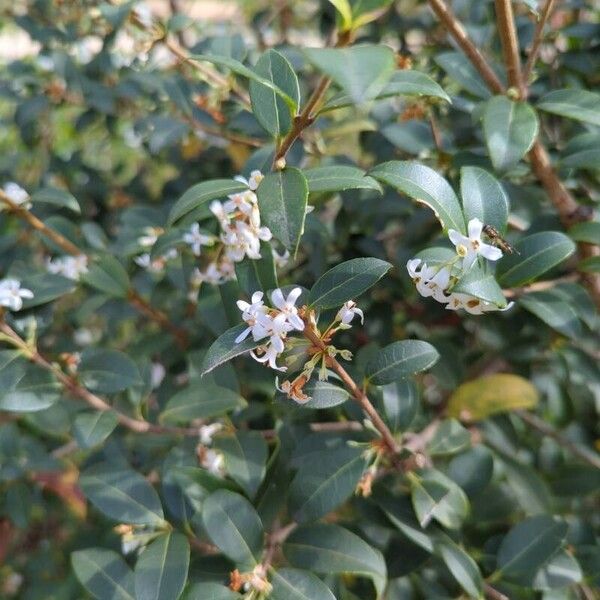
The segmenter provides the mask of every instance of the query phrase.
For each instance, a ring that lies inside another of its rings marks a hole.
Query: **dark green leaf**
[[[273,571],[271,581],[273,588],[270,598],[274,600],[336,600],[330,589],[316,576],[312,572],[289,568],[284,568]]]
[[[427,446],[427,453],[432,456],[453,454],[462,451],[470,446],[471,438],[469,431],[462,426],[456,419],[445,419],[439,426]]]
[[[82,280],[92,287],[110,296],[125,298],[129,290],[129,278],[126,271],[117,259],[109,255],[104,255],[96,262],[90,266],[88,272],[82,276]]]
[[[292,167],[266,175],[257,189],[258,203],[262,221],[291,254],[295,256],[301,236],[304,230],[308,193],[308,187],[305,177],[299,169]]]
[[[186,583],[190,556],[190,548],[186,537],[178,533],[168,532],[158,537],[145,549],[137,560],[134,575],[136,598],[147,600],[177,600],[181,594]]]
[[[263,528],[259,517],[252,505],[243,496],[227,490],[220,490],[207,497],[202,510],[202,520],[208,534],[215,545],[242,570],[251,570],[258,562],[263,545]]]
[[[220,584],[212,582],[206,582],[202,583],[195,583],[189,588],[184,596],[185,600],[242,600],[242,596],[238,593],[231,590],[230,588]]]
[[[505,232],[509,211],[509,204],[507,196],[499,181],[486,171],[478,167],[467,166],[461,169],[461,194],[465,219],[467,222],[476,217],[484,223],[492,226],[501,233]]]
[[[347,301],[357,297],[375,284],[391,267],[390,263],[374,258],[356,258],[335,266],[320,277],[310,291],[308,302],[310,306],[323,309],[340,306]]]
[[[78,445],[82,448],[90,448],[99,444],[105,440],[112,432],[116,427],[118,423],[118,417],[116,412],[112,411],[99,412],[89,412],[83,413],[77,416],[73,424],[73,433]]]
[[[466,90],[474,95],[484,99],[489,98],[491,93],[477,71],[462,52],[455,51],[438,54],[434,59],[437,64],[446,72],[449,77],[457,82]]]
[[[441,558],[453,576],[470,598],[479,598],[482,596],[483,580],[481,573],[475,561],[459,546],[446,535],[440,535],[436,544],[436,552]]]
[[[88,593],[98,600],[135,600],[133,574],[123,559],[116,552],[99,548],[89,548],[71,553],[71,562],[76,576]]]
[[[213,342],[206,354],[202,365],[201,374],[205,375],[220,365],[230,360],[235,357],[255,348],[261,344],[261,341],[255,342],[251,335],[243,341],[235,344],[235,340],[248,326],[244,323],[229,329]]]
[[[435,348],[429,343],[418,340],[404,340],[390,344],[380,351],[367,365],[366,374],[370,381],[376,385],[385,385],[427,369],[437,362],[439,355]]]
[[[577,312],[567,299],[553,290],[534,292],[522,296],[519,301],[519,305],[539,318],[552,328],[565,335],[576,339],[580,337],[582,333],[582,329]]]
[[[31,199],[32,203],[44,203],[53,205],[62,208],[66,208],[78,214],[81,214],[81,209],[75,197],[68,191],[52,187],[47,187],[38,190],[32,194]]]
[[[415,200],[430,207],[434,212],[444,229],[454,229],[464,233],[466,232],[465,222],[459,200],[450,185],[444,178],[431,168],[413,161],[389,161],[375,167],[370,173],[374,178],[386,183]]]
[[[302,171],[307,181],[309,193],[315,193],[345,191],[351,189],[371,189],[381,193],[382,189],[379,183],[374,179],[366,174],[363,170],[356,167],[344,165],[335,165],[337,166],[319,167],[312,168]]]
[[[103,393],[115,393],[142,383],[137,365],[125,354],[118,351],[99,348],[87,348],[81,355],[81,360],[78,366],[78,376],[82,383],[90,390]]]
[[[451,288],[451,292],[465,293],[495,305],[501,308],[506,307],[507,302],[502,291],[495,278],[492,274],[487,272],[478,264],[474,264],[472,268]]]
[[[264,292],[277,288],[278,285],[275,262],[270,244],[266,242],[262,242],[260,251],[261,255],[261,259],[255,259],[245,258],[243,261],[235,263],[235,270],[239,287],[250,296],[256,291],[261,290]]]
[[[33,298],[27,298],[23,300],[23,309],[28,309],[42,305],[57,299],[66,294],[73,292],[76,287],[76,283],[72,280],[59,275],[47,273],[40,273],[23,279],[22,284],[23,288],[31,290],[34,294]]]
[[[569,236],[572,239],[577,242],[581,242],[593,244],[598,244],[600,240],[600,221],[589,221],[585,222],[579,223],[570,228],[568,232]]]
[[[583,89],[563,89],[561,90],[554,90],[544,95],[537,103],[538,108],[547,112],[590,123],[596,125],[600,125],[600,94]]]

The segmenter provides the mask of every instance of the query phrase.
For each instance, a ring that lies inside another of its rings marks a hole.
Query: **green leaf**
[[[118,522],[143,525],[158,526],[164,525],[164,516],[158,495],[150,483],[140,474],[135,471],[107,463],[102,463],[93,466],[82,473],[79,480],[79,484],[86,497],[104,514]]]
[[[508,198],[500,182],[483,168],[468,166],[461,169],[461,194],[465,219],[467,222],[476,217],[484,223],[490,225],[502,233],[506,230],[509,211],[509,203]]]
[[[229,389],[217,385],[207,380],[193,379],[186,388],[173,395],[158,418],[161,423],[172,424],[188,423],[195,419],[205,419],[222,415],[231,410],[245,407],[247,403],[240,395]]]
[[[538,101],[537,106],[541,110],[596,125],[600,125],[600,94],[583,89],[563,89],[552,91],[546,94]]]
[[[242,600],[242,596],[236,592],[225,586],[214,582],[195,583],[190,587],[184,596],[185,600]]]
[[[280,240],[286,249],[295,257],[300,238],[304,230],[308,193],[308,187],[305,177],[299,169],[291,167],[283,170],[267,174],[257,189],[258,203],[263,224],[267,226],[275,237]]]
[[[318,167],[304,170],[303,173],[307,181],[309,193],[318,193],[343,191],[351,189],[371,189],[382,193],[382,189],[379,183],[374,179],[366,174],[363,170],[356,167],[343,165],[335,165],[337,166]]]
[[[412,70],[403,70],[394,72],[390,80],[378,94],[375,99],[380,100],[387,98],[404,95],[409,96],[428,96],[440,98],[448,102],[452,102],[450,98],[442,88],[426,74]],[[319,112],[322,113],[351,105],[354,103],[352,97],[345,93],[340,93],[329,100]]]
[[[298,404],[290,400],[289,402],[300,409],[328,409],[339,405],[350,399],[350,394],[343,388],[338,385],[333,384],[327,381],[321,381],[316,378],[310,380],[303,388],[305,394],[311,399],[302,404]]]
[[[453,51],[439,54],[435,56],[434,60],[447,74],[452,79],[458,83],[467,91],[480,98],[486,99],[490,97],[491,93],[477,71],[462,52]]]
[[[110,296],[123,298],[127,296],[130,286],[129,278],[126,271],[118,260],[112,256],[108,255],[104,255],[96,262],[89,266],[88,272],[81,277],[84,282],[94,288]]]
[[[155,539],[142,553],[138,559],[135,567],[134,576],[136,597],[145,600],[177,600],[180,596],[186,583],[190,557],[190,547],[187,539],[183,534],[168,532]]]
[[[310,291],[308,303],[312,307],[324,309],[340,306],[347,301],[357,297],[371,287],[386,274],[391,267],[390,263],[374,258],[357,258],[338,264],[320,277]]]
[[[474,264],[470,270],[464,275],[460,279],[451,289],[452,292],[456,292],[468,294],[494,304],[500,308],[507,307],[507,302],[502,291],[495,278],[491,273],[487,272],[478,264]]]
[[[347,48],[305,48],[303,52],[311,64],[328,76],[347,93],[355,104],[360,104],[373,99],[381,92],[395,70],[395,60],[393,51],[387,46],[363,45],[357,45]]]
[[[453,576],[470,598],[482,598],[483,579],[477,563],[459,546],[448,536],[441,534],[436,543],[436,552],[441,558]]]
[[[532,107],[526,103],[513,101],[504,96],[495,96],[487,102],[483,114],[483,132],[490,157],[495,170],[504,171],[516,165],[532,146],[538,133],[539,125],[536,113]]]
[[[86,591],[98,600],[135,600],[133,575],[130,569],[123,559],[115,551],[98,548],[88,548],[88,549],[76,551],[71,554],[71,561],[73,569],[77,578]]]
[[[411,379],[404,379],[395,381],[381,387],[382,397],[382,403],[386,420],[388,424],[394,432],[403,431],[409,428],[416,416],[419,404],[419,395],[415,382]]]
[[[298,99],[291,96],[279,87],[271,80],[248,68],[238,61],[230,57],[204,54],[205,55],[193,55],[189,58],[199,61],[205,61],[219,66],[223,66],[244,77],[274,92],[283,99],[292,114],[296,114],[298,107]]]
[[[497,273],[496,271],[498,283],[504,287],[514,287],[524,285],[534,280],[565,260],[575,252],[575,245],[572,240],[560,232],[544,231],[525,237],[514,245],[518,253],[506,255],[498,262]]]
[[[43,410],[53,405],[61,396],[62,387],[52,374],[37,365],[27,362],[21,357],[19,352],[4,350],[0,352],[0,411],[28,413]]]
[[[73,433],[77,442],[78,446],[85,449],[94,447],[104,441],[112,432],[116,427],[118,423],[118,417],[116,412],[112,411],[107,411],[99,412],[87,412],[78,415],[73,424]]]
[[[283,136],[290,130],[294,113],[290,114],[290,110],[284,101],[272,88],[268,88],[254,80],[250,80],[249,91],[253,114],[266,131],[275,138]],[[270,49],[260,57],[254,69],[258,75],[272,82],[274,86],[278,87],[294,100],[297,107],[300,102],[300,93],[297,76],[288,60],[276,50]]]
[[[42,305],[57,299],[66,294],[73,292],[77,286],[76,282],[63,276],[46,273],[40,273],[29,277],[25,277],[22,282],[22,287],[31,290],[34,294],[33,298],[27,298],[23,300],[23,309],[28,309]]]
[[[576,559],[569,553],[563,549],[557,552],[536,574],[533,584],[534,589],[546,591],[567,587],[582,581],[583,577],[582,569]]]
[[[245,293],[251,296],[253,292],[260,290],[264,292],[277,288],[278,284],[275,263],[271,247],[268,242],[261,242],[261,259],[255,259],[245,258],[243,261],[235,263],[235,269],[238,285]]]
[[[202,520],[205,528],[212,542],[229,558],[233,561],[240,570],[250,570],[258,563],[263,546],[263,528],[260,519],[253,506],[243,496],[227,490],[219,490],[209,496],[204,503],[202,511]]]
[[[81,214],[81,209],[79,204],[75,197],[68,191],[52,187],[45,187],[34,192],[31,197],[32,203],[44,203],[53,205],[62,208],[66,208],[77,214]]]
[[[528,518],[514,526],[504,538],[498,550],[497,559],[497,573],[507,580],[522,585],[531,585],[538,570],[544,566],[561,547],[565,541],[568,527],[564,521],[560,521],[549,515],[539,515]]]
[[[346,31],[351,29],[353,17],[352,13],[352,9],[350,5],[348,0],[328,0],[336,8],[340,15],[341,19],[341,31]]]
[[[433,518],[446,528],[457,529],[461,526],[469,511],[469,502],[463,491],[451,480],[440,472],[434,469],[421,472],[417,475],[411,475],[410,479],[412,491],[412,503],[421,527],[427,527]]]
[[[340,505],[352,495],[360,479],[365,468],[365,461],[360,448],[340,447],[321,454],[318,461],[314,463],[308,461],[301,466],[291,483],[289,490],[289,508],[295,521],[302,523],[320,518]]]
[[[389,161],[375,167],[370,173],[375,178],[391,186],[415,200],[428,206],[432,209],[445,230],[452,228],[463,233],[467,232],[461,207],[458,199],[452,188],[444,178],[431,168],[413,161]]]
[[[244,341],[235,344],[235,340],[248,326],[244,323],[229,329],[215,340],[206,353],[202,366],[201,373],[202,376],[208,373],[220,365],[230,360],[235,357],[255,348],[260,345],[262,341],[255,342],[250,334]]]
[[[484,376],[462,384],[452,393],[448,402],[447,415],[465,420],[482,420],[491,415],[512,410],[532,408],[536,406],[539,399],[539,395],[535,387],[528,381],[521,376],[505,373]]]
[[[245,493],[251,498],[255,497],[266,473],[266,467],[268,456],[268,449],[267,444],[260,433],[252,431],[238,431],[234,435],[220,436],[214,440],[214,447],[222,452],[224,456],[227,474],[238,483]]]
[[[582,327],[577,313],[571,303],[560,294],[552,290],[543,291],[528,293],[519,299],[519,305],[539,318],[552,328],[566,336],[577,339],[582,335]]]
[[[570,139],[562,151],[560,161],[560,166],[566,168],[596,170],[600,169],[600,135],[596,133],[582,133]]]
[[[216,199],[222,199],[232,194],[242,192],[248,189],[246,184],[238,181],[226,179],[216,179],[202,182],[193,186],[186,191],[176,202],[169,213],[168,224],[172,225],[184,216],[206,204],[210,201]]]
[[[427,453],[432,456],[441,455],[448,455],[457,453],[469,447],[471,442],[471,436],[468,430],[463,427],[457,420],[451,418],[443,421],[436,430],[432,438],[427,445]]]
[[[404,340],[390,344],[383,349],[367,364],[366,375],[374,385],[383,385],[391,383],[399,379],[403,379],[428,368],[435,364],[439,358],[439,353],[431,344],[418,340]]]
[[[292,566],[318,573],[330,574],[349,573],[365,576],[371,578],[379,596],[383,593],[386,583],[387,574],[385,562],[380,552],[373,548],[358,536],[339,526],[331,524],[316,524],[301,527],[294,531],[283,545],[284,554]]]
[[[577,268],[580,271],[586,273],[600,273],[600,256],[592,256],[580,261],[579,262]]]
[[[448,466],[447,475],[470,496],[473,496],[485,489],[492,479],[494,468],[494,458],[490,450],[482,444],[479,444],[453,458]]]
[[[85,387],[93,391],[103,393],[115,393],[137,385],[141,385],[142,381],[137,365],[125,354],[119,351],[100,348],[87,348],[82,352],[80,362],[78,366],[78,377]]]
[[[317,576],[310,572],[291,568],[282,568],[272,572],[271,582],[274,587],[269,597],[275,600],[336,600],[330,589]]]
[[[568,233],[570,238],[577,242],[581,242],[593,244],[598,244],[600,239],[600,221],[588,221],[586,222],[578,223],[569,229]]]

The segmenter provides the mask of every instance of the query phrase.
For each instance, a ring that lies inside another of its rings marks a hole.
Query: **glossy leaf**
[[[540,98],[537,104],[538,108],[547,112],[596,125],[600,125],[600,94],[583,89],[563,89],[550,91]]]
[[[524,585],[529,585],[533,581],[538,570],[546,564],[564,543],[568,528],[565,522],[556,519],[549,515],[538,515],[527,519],[515,525],[503,539],[497,554],[497,569],[503,578]]]
[[[450,396],[447,409],[449,415],[458,418],[472,420],[479,420],[484,419],[493,414],[519,409],[534,408],[539,400],[539,395],[535,387],[527,380],[517,375],[503,373],[485,376],[462,384]]]
[[[177,221],[191,212],[196,210],[211,201],[217,199],[225,199],[230,195],[247,190],[246,184],[234,180],[222,179],[216,179],[202,182],[195,185],[190,188],[179,198],[170,211],[168,221],[169,225],[173,225]]]
[[[213,543],[242,570],[251,570],[258,562],[263,545],[263,528],[259,517],[254,508],[243,496],[227,490],[219,490],[210,495],[204,503],[202,511],[202,520],[205,528]]]
[[[289,507],[295,521],[301,523],[318,519],[337,507],[351,496],[359,481],[365,468],[365,461],[360,448],[342,447],[327,452],[323,452],[316,463],[307,462],[301,466],[291,483],[289,491]]]
[[[557,331],[569,337],[577,339],[582,335],[582,327],[577,312],[568,299],[552,290],[529,293],[519,300],[520,306],[540,319],[545,323]]]
[[[460,279],[451,289],[452,292],[465,293],[495,305],[501,308],[507,307],[507,301],[504,296],[502,289],[498,284],[494,275],[486,271],[478,264],[474,264],[472,268],[464,275]]]
[[[373,178],[367,175],[363,170],[356,167],[344,165],[337,165],[326,167],[317,167],[304,170],[303,173],[307,181],[309,193],[318,193],[343,191],[351,189],[371,189],[382,193],[381,185]]]
[[[461,451],[470,446],[471,438],[469,431],[462,426],[456,419],[445,419],[439,426],[427,446],[427,453],[432,456],[453,454]]]
[[[593,244],[597,244],[600,239],[600,221],[588,221],[586,222],[578,223],[569,229],[569,237],[575,241]]]
[[[366,374],[373,385],[385,385],[427,369],[434,365],[439,358],[439,354],[431,344],[418,340],[404,340],[390,344],[380,351],[367,365]]]
[[[294,256],[304,229],[308,192],[307,182],[302,172],[298,169],[291,167],[284,170],[265,175],[257,190],[258,202],[262,223],[269,228],[274,236],[281,241],[285,248]]]
[[[477,71],[462,52],[455,51],[453,52],[446,52],[436,55],[434,59],[437,64],[444,70],[449,77],[457,82],[466,90],[477,97],[485,99],[490,97],[491,93]]]
[[[126,271],[117,259],[109,255],[104,255],[97,261],[89,266],[88,272],[82,275],[82,280],[87,284],[101,292],[110,296],[122,298],[126,297],[129,290],[129,278]]]
[[[419,404],[419,394],[414,381],[410,379],[404,379],[395,381],[381,387],[382,397],[382,403],[386,420],[393,431],[403,431],[409,428],[416,416]]]
[[[87,412],[78,415],[73,424],[73,433],[78,445],[82,448],[91,448],[103,442],[114,430],[118,423],[118,417],[116,412],[112,411],[96,412]]]
[[[32,203],[43,203],[52,205],[61,208],[65,208],[77,214],[81,214],[81,209],[79,204],[75,197],[68,191],[52,187],[46,187],[38,190],[32,194],[31,199]]]
[[[27,298],[23,300],[23,309],[33,308],[55,300],[66,294],[73,292],[76,288],[76,282],[63,276],[46,273],[41,273],[24,278],[22,282],[23,287],[32,291],[34,295],[33,298]]]
[[[149,482],[140,474],[134,471],[106,463],[102,463],[93,466],[83,472],[79,480],[79,484],[86,497],[104,514],[118,522],[154,526],[162,526],[164,516],[158,495]]]
[[[136,597],[148,600],[177,600],[180,596],[186,583],[190,557],[190,548],[186,537],[178,533],[168,532],[155,539],[142,553],[138,559],[135,567],[134,576]]]
[[[267,132],[276,138],[285,135],[291,127],[293,115],[284,101],[272,88],[266,87],[255,80],[251,80],[249,88],[252,107],[254,116]],[[276,50],[270,49],[261,56],[254,68],[255,73],[270,81],[294,100],[296,107],[300,102],[300,94],[297,77],[288,60]]]
[[[445,229],[455,229],[465,234],[466,228],[461,206],[455,193],[449,184],[444,178],[431,168],[413,161],[391,161],[378,165],[369,172],[376,179],[391,186],[415,200],[428,206],[433,210],[437,218]]]
[[[235,392],[227,388],[219,386],[208,380],[195,379],[184,389],[172,396],[161,413],[159,418],[162,423],[174,424],[187,423],[195,419],[204,419],[222,415],[231,410],[246,407],[246,401]]]
[[[358,536],[339,526],[331,524],[315,524],[301,527],[294,531],[283,545],[284,554],[290,563],[295,567],[324,574],[351,573],[368,577],[372,579],[378,594],[382,594],[385,586],[386,578],[386,568],[384,559],[380,552],[373,548]]]
[[[309,61],[318,69],[332,79],[344,92],[348,94],[355,104],[360,104],[373,99],[380,93],[391,77],[395,67],[394,55],[390,47],[370,45],[357,45],[347,48],[305,48],[304,53]]]
[[[82,383],[90,390],[103,393],[116,393],[141,383],[139,371],[135,363],[126,355],[120,351],[97,348],[87,348],[81,355],[81,359],[78,368],[78,376]]]
[[[496,229],[501,233],[505,232],[509,211],[509,203],[508,198],[500,182],[488,172],[481,168],[468,166],[461,169],[461,192],[464,214],[466,222],[476,218]]]
[[[327,585],[311,572],[292,568],[283,568],[272,572],[271,582],[274,587],[269,597],[275,600],[335,600],[335,597]]]
[[[255,259],[245,258],[243,261],[235,263],[235,269],[238,286],[250,296],[256,291],[262,290],[264,292],[275,289],[278,285],[275,262],[271,248],[267,242],[261,242],[261,258],[257,260]]]
[[[514,245],[519,254],[506,255],[498,262],[497,275],[498,282],[504,287],[512,287],[524,285],[539,277],[565,260],[575,252],[575,244],[565,235],[559,232],[545,231],[526,236]]]
[[[337,265],[322,275],[311,289],[308,300],[310,306],[323,309],[337,307],[348,301],[357,297],[371,287],[386,274],[391,267],[390,263],[374,258],[356,258]]]
[[[477,563],[459,546],[455,543],[447,535],[441,535],[436,544],[436,552],[441,558],[452,575],[470,598],[479,598],[482,596],[483,584],[483,579]]]
[[[496,96],[487,102],[483,115],[483,132],[490,157],[495,170],[504,171],[516,165],[532,146],[538,133],[539,124],[535,111],[526,103],[513,101],[504,96]]]
[[[133,574],[123,559],[115,551],[98,548],[89,548],[71,553],[71,561],[75,575],[87,592],[98,600],[135,600],[134,583]]]
[[[227,586],[212,582],[194,583],[187,591],[184,597],[187,600],[242,600],[242,595],[233,591]]]
[[[205,375],[220,365],[230,360],[255,348],[261,344],[261,341],[255,342],[251,335],[241,342],[236,344],[235,340],[248,326],[244,323],[229,329],[218,338],[209,348],[204,358],[202,366],[201,374]]]

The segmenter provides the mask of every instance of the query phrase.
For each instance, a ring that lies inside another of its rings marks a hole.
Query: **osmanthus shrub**
[[[4,60],[0,71],[0,513],[0,598],[125,600],[339,600],[465,598],[571,600],[594,597],[600,584],[598,415],[600,380],[597,306],[599,302],[600,95],[594,89],[598,71],[598,17],[591,2],[346,0],[279,2],[35,2],[4,6],[0,19],[2,41],[31,40],[29,53]]]

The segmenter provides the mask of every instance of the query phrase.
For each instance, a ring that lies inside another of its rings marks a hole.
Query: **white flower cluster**
[[[31,208],[30,196],[26,190],[14,182],[8,182],[3,186],[3,191],[10,201],[23,209],[27,209]],[[0,212],[5,207],[3,203],[0,202]]]
[[[178,254],[176,249],[171,248],[159,257],[152,258],[150,252],[145,252],[135,257],[134,261],[137,265],[151,273],[161,273],[165,268],[167,261],[177,258]],[[159,227],[145,227],[142,234],[137,240],[138,245],[147,250],[150,250],[158,240],[159,236],[165,231]]]
[[[12,279],[2,279],[0,282],[0,307],[5,307],[12,311],[20,311],[23,305],[23,299],[30,299],[34,297],[33,291],[25,288],[21,288],[21,284],[18,280]]]
[[[224,455],[220,452],[209,447],[212,443],[214,435],[220,432],[223,428],[223,424],[218,422],[210,424],[202,425],[199,430],[199,444],[196,451],[200,465],[210,473],[216,476],[222,476],[225,469],[225,464]]]
[[[481,239],[483,224],[479,219],[475,218],[468,221],[468,237],[455,230],[449,229],[448,235],[456,250],[456,256],[448,262],[438,266],[429,266],[420,259],[416,258],[407,261],[407,269],[419,293],[424,297],[431,297],[437,301],[446,305],[446,309],[451,310],[465,309],[470,314],[479,315],[489,311],[508,310],[514,303],[509,303],[505,308],[500,309],[494,304],[480,299],[468,294],[450,291],[453,286],[475,263],[479,256],[491,261],[496,261],[504,255],[500,249],[492,245],[484,243]]]
[[[88,261],[87,256],[82,254],[78,256],[70,256],[58,257],[53,259],[47,258],[46,263],[46,268],[49,273],[61,275],[65,277],[77,281],[84,274],[88,272]]]
[[[251,356],[260,363],[265,363],[274,370],[285,371],[287,367],[277,365],[277,359],[285,349],[285,341],[288,333],[295,330],[300,331],[304,330],[304,322],[300,317],[295,304],[302,292],[301,288],[297,287],[290,292],[286,298],[280,288],[275,289],[271,295],[271,300],[275,308],[270,308],[264,305],[263,298],[263,292],[255,292],[251,298],[251,303],[239,300],[237,304],[242,313],[242,319],[249,325],[234,341],[239,344],[251,334],[255,342],[268,338],[268,342],[259,346],[256,350],[251,352]]]

